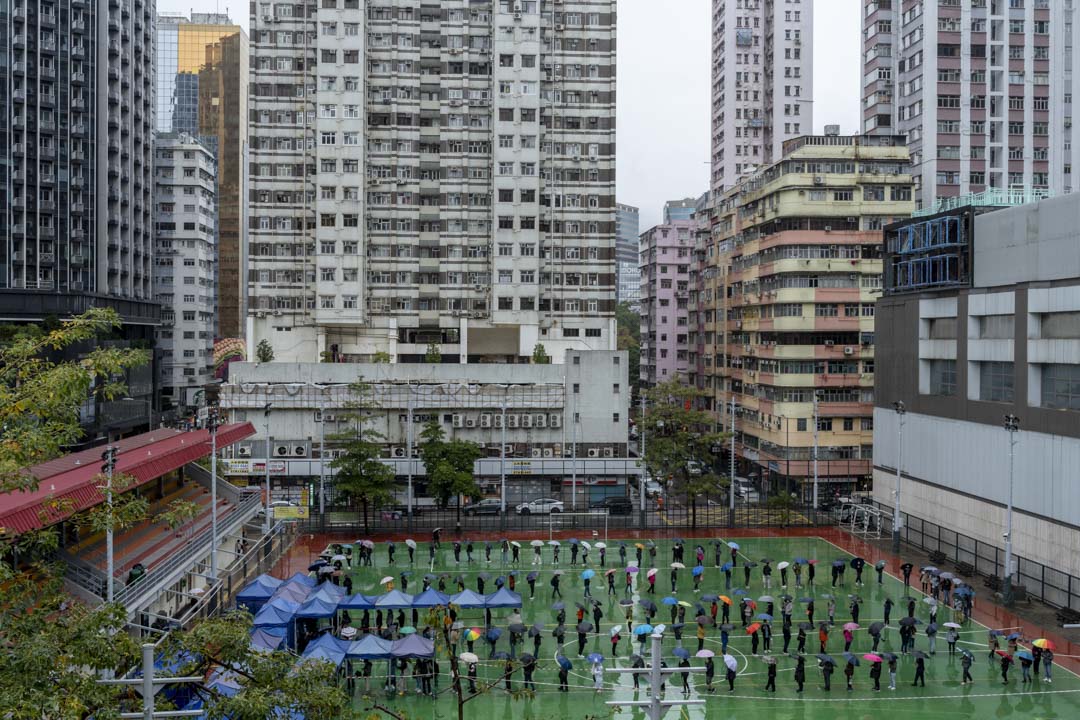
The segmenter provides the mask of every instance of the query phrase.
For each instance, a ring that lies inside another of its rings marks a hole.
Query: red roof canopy
[[[61,457],[30,468],[28,472],[38,480],[38,489],[32,492],[18,491],[0,495],[0,535],[15,535],[54,524],[104,501],[104,497],[98,488],[104,445]],[[211,442],[207,429],[186,432],[162,428],[113,443],[118,449],[115,472],[131,476],[135,479],[129,489],[142,485],[211,453]],[[252,423],[245,422],[219,427],[217,435],[218,448],[225,447],[254,434]]]

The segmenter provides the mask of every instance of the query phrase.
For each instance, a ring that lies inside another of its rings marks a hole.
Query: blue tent
[[[250,634],[252,648],[263,650],[270,651],[276,650],[281,646],[285,639],[286,632],[285,628],[277,627],[263,627],[252,630]]]
[[[302,655],[303,660],[317,659],[331,662],[335,667],[339,667],[344,660],[350,643],[335,637],[330,633],[325,633],[309,644]]]
[[[266,627],[273,627],[284,628],[286,633],[286,641],[289,647],[295,647],[294,622],[296,613],[300,607],[299,603],[289,600],[283,597],[278,597],[269,601],[259,612],[255,617],[253,625],[257,628]]]
[[[504,587],[485,598],[485,607],[490,608],[518,608],[522,607],[522,600],[521,595],[511,591]]]
[[[318,584],[317,580],[306,573],[297,572],[286,581],[288,583],[294,583],[298,582],[306,585],[309,587],[314,587]]]
[[[450,602],[449,596],[432,588],[430,588],[413,597],[413,606],[417,608],[426,608],[438,606],[447,606]]]
[[[391,656],[397,658],[433,657],[434,653],[434,645],[433,641],[416,634],[407,636],[403,639],[393,642],[391,649]]]
[[[338,607],[337,600],[329,600],[318,595],[314,595],[307,600],[298,609],[296,613],[296,618],[327,618],[332,617],[336,614]]]
[[[346,654],[346,658],[353,659],[377,660],[390,658],[392,645],[391,641],[383,639],[375,635],[370,634],[365,636],[360,641],[354,641],[350,644]]]
[[[413,596],[398,590],[394,590],[376,598],[375,607],[379,609],[412,609]]]
[[[335,584],[329,581],[325,581],[314,588],[314,594],[321,594],[330,597],[340,598],[346,596],[346,591],[344,587]]]
[[[337,607],[341,610],[368,610],[375,609],[375,601],[378,596],[366,596],[358,593],[358,594],[346,596],[340,600]]]
[[[273,598],[283,597],[294,602],[301,603],[307,599],[312,593],[312,587],[304,583],[290,580],[278,587],[273,596]]]
[[[240,591],[236,597],[237,608],[244,607],[252,614],[256,614],[263,604],[269,600],[277,589],[282,585],[283,581],[266,574],[262,574]]]
[[[450,602],[462,608],[482,608],[486,607],[486,601],[485,597],[471,590],[465,590],[465,591],[455,594],[450,597]]]

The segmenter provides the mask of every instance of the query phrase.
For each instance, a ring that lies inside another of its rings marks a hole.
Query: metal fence
[[[914,546],[929,552],[940,551],[953,563],[968,563],[981,575],[1002,577],[1004,573],[1004,549],[957,532],[920,518],[902,512],[903,520],[901,539]],[[1023,585],[1027,595],[1056,608],[1080,609],[1080,578],[1018,555],[1014,551],[1013,556],[1017,564],[1017,578],[1014,584]],[[878,501],[873,501],[874,505],[882,510],[882,533],[891,535],[893,527],[892,507]]]

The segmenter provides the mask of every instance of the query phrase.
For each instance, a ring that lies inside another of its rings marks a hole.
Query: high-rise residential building
[[[900,507],[906,522],[901,534],[915,543],[923,535],[943,538],[941,549],[989,574],[1004,577],[1003,537],[1011,539],[1014,556],[1022,558],[1014,585],[1026,585],[1030,593],[1059,605],[1077,607],[1055,578],[1080,575],[1080,506],[1076,499],[1076,458],[1080,458],[1080,271],[1080,249],[1074,233],[1063,230],[1080,226],[1080,196],[1074,194],[1002,209],[976,205],[979,197],[965,198],[948,211],[920,216],[886,229],[884,296],[878,301],[876,332],[878,351],[874,404],[874,497],[890,530],[899,472]]]
[[[706,389],[705,359],[712,361],[712,349],[715,343],[715,328],[705,329],[706,318],[711,318],[713,292],[710,284],[715,273],[714,266],[710,267],[708,260],[715,255],[715,245],[712,241],[712,193],[707,191],[696,199],[691,217],[692,260],[689,275],[688,322],[689,330],[687,384],[702,390]],[[704,400],[702,409],[712,409],[711,393]]]
[[[674,222],[655,226],[641,234],[639,247],[641,280],[640,301],[640,378],[642,386],[649,387],[671,381],[687,379],[689,352],[689,294],[694,245],[691,220],[679,220]]]
[[[155,248],[154,285],[155,297],[162,306],[162,324],[158,334],[158,346],[161,350],[160,383],[164,400],[179,409],[198,405],[198,395],[212,378],[217,270],[216,203],[216,154],[198,139],[186,133],[158,133],[155,139]]]
[[[356,0],[324,0],[316,5],[259,1],[251,4],[251,163],[249,347],[268,339],[279,360],[361,361],[387,352],[396,361],[420,361],[431,349],[454,361],[525,361],[539,343],[558,362],[571,349],[615,348],[615,1],[539,3],[534,0],[506,0],[480,5],[462,0],[410,2],[391,0],[367,7]]]
[[[1074,190],[1073,168],[1080,164],[1080,138],[1072,120],[1074,94],[1080,91],[1080,73],[1073,71],[1073,9],[1068,2],[986,0],[924,1],[864,0],[863,125],[865,133],[907,136],[914,170],[917,206],[930,209],[936,200],[989,190],[1042,189],[1053,195]]]
[[[718,252],[705,256],[704,312],[699,311],[706,337],[712,332],[713,345],[704,349],[705,388],[710,389],[718,422],[731,429],[730,402],[734,396],[736,407],[734,427],[738,474],[759,482],[763,491],[785,490],[811,501],[815,474],[819,479],[819,498],[847,492],[870,478],[874,395],[874,304],[882,283],[882,227],[909,216],[913,208],[909,157],[902,137],[824,135],[796,138],[785,144],[783,158],[759,171],[714,200],[713,230]]]
[[[681,220],[690,220],[694,215],[697,202],[697,198],[685,198],[681,200],[674,200],[665,202],[663,209],[663,223],[667,224]]]
[[[616,257],[618,278],[617,283],[617,302],[627,303],[636,311],[640,289],[640,277],[638,261],[639,208],[619,203],[616,207]]]
[[[0,314],[6,321],[33,322],[80,313],[91,306],[112,306],[122,318],[120,338],[108,342],[151,341],[159,315],[151,294],[152,230],[152,160],[154,3],[141,1],[92,5],[82,2],[64,4],[35,0],[16,0],[5,5],[3,41],[0,45],[0,135],[5,149],[0,174]],[[148,366],[129,377],[130,395],[136,402],[94,402],[85,407],[81,417],[91,439],[148,425],[153,404],[152,372]]]
[[[712,189],[715,194],[729,188],[756,168],[780,159],[784,141],[813,131],[813,0],[713,0],[712,87]]]
[[[156,128],[159,133],[184,133],[197,138],[215,154],[217,171],[217,206],[215,250],[218,254],[216,286],[216,322],[212,333],[219,337],[241,337],[245,331],[247,300],[247,155],[248,111],[248,39],[243,30],[225,15],[192,13],[190,17],[162,14],[158,16],[156,38]]]

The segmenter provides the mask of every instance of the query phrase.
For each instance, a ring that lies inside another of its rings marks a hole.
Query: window
[[[828,432],[832,431],[833,427],[833,423],[831,418],[819,418],[817,422],[817,428],[819,432]]]
[[[613,423],[619,423],[620,421],[620,413],[616,412],[612,414],[612,419]]]
[[[1045,364],[1042,369],[1042,392],[1041,403],[1042,407],[1057,409],[1080,410],[1080,365],[1074,364]]]
[[[980,392],[979,399],[983,401],[1000,402],[1014,402],[1014,389],[1013,385],[1014,373],[1012,362],[980,362]]]
[[[797,431],[802,432],[806,432],[808,424],[806,418],[797,418]]]
[[[955,360],[930,360],[930,395],[952,396],[956,394],[957,373]]]

